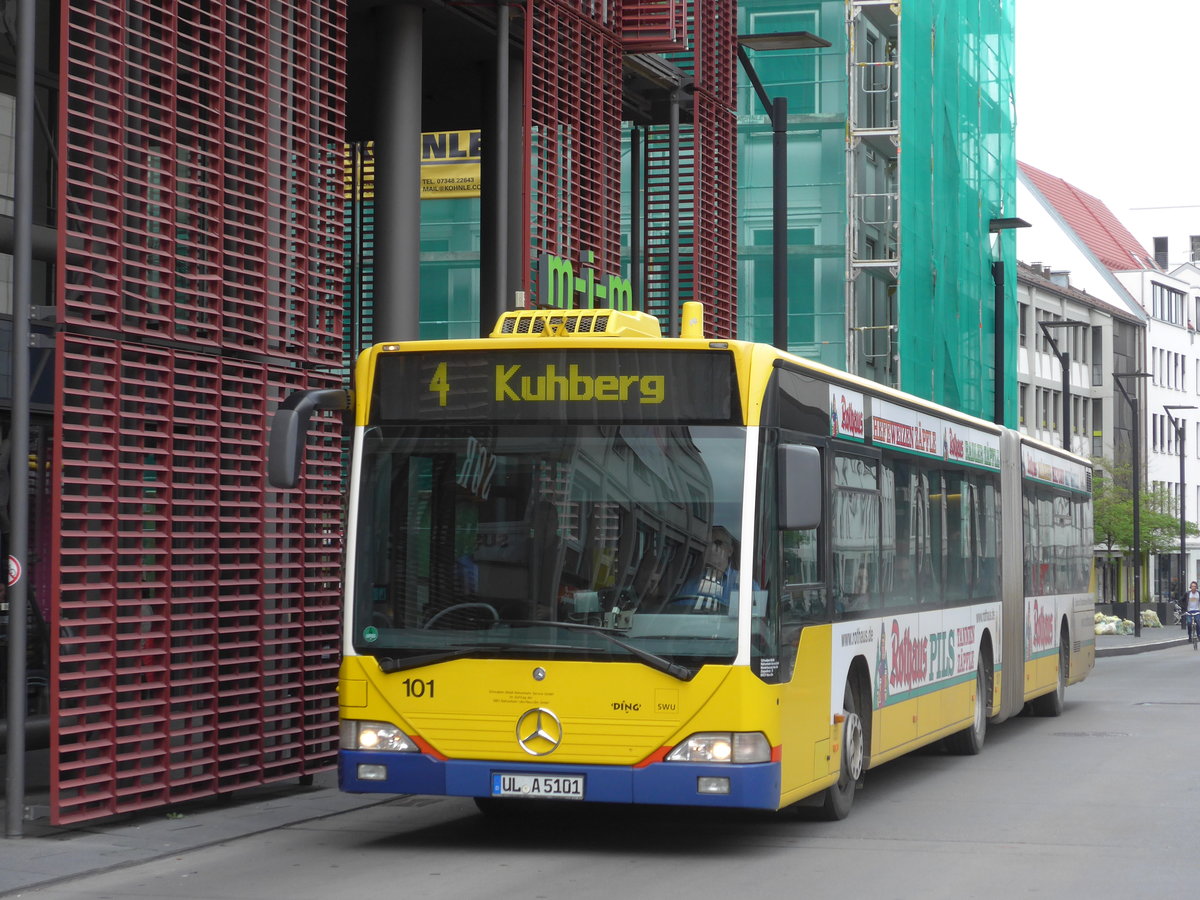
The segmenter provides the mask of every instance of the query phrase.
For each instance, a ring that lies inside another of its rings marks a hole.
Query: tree
[[[1132,510],[1132,496],[1129,487],[1129,466],[1115,467],[1099,459],[1093,473],[1093,515],[1095,544],[1102,545],[1111,554],[1114,549],[1131,550],[1133,543]]]
[[[1133,548],[1132,468],[1128,464],[1114,465],[1105,460],[1097,460],[1093,476],[1093,514],[1095,543],[1103,546],[1111,553],[1114,547],[1130,553]],[[1164,488],[1140,491],[1139,499],[1141,549],[1143,553],[1156,554],[1168,553],[1177,549],[1180,530],[1180,519],[1169,512],[1174,504],[1174,497]],[[1189,522],[1185,526],[1188,534],[1200,534],[1196,526]]]

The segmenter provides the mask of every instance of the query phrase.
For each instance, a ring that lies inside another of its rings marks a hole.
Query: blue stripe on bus
[[[779,804],[781,784],[780,763],[710,765],[695,763],[656,763],[640,768],[618,766],[533,764],[470,760],[439,760],[423,754],[364,751],[339,751],[339,787],[344,791],[355,793],[401,793],[474,797],[491,797],[493,773],[545,775],[584,775],[586,802],[633,803],[739,808],[776,809]],[[697,778],[707,776],[730,778],[729,794],[699,794]],[[377,781],[358,778],[358,766],[366,764],[384,767],[385,777]]]

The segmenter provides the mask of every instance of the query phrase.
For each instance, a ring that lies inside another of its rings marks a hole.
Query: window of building
[[[15,149],[14,145],[15,129],[15,97],[0,92],[0,215],[10,216],[14,215],[15,167]]]
[[[1161,267],[1165,269],[1168,264],[1168,239],[1165,237],[1153,237],[1153,247],[1155,262]]]
[[[1152,302],[1151,309],[1153,317],[1172,324],[1185,325],[1183,313],[1185,294],[1181,291],[1153,281],[1151,287]]]
[[[1193,262],[1200,261],[1200,235],[1193,235],[1189,237],[1190,245],[1190,254],[1189,259]]]

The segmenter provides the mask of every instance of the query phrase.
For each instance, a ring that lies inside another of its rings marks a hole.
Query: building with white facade
[[[1171,239],[1160,242],[1158,260],[1101,201],[1058,177],[1023,164],[1018,175],[1018,215],[1032,225],[1018,234],[1018,259],[1039,261],[1035,268],[1045,279],[1071,285],[1121,313],[1114,321],[1144,323],[1140,346],[1113,354],[1110,366],[1093,351],[1100,368],[1091,376],[1105,382],[1109,406],[1094,406],[1092,455],[1120,462],[1130,459],[1135,426],[1138,436],[1144,487],[1163,487],[1193,525],[1200,519],[1200,360],[1196,329],[1200,324],[1200,268],[1188,258],[1169,269]],[[1146,600],[1165,600],[1177,591],[1182,570],[1184,581],[1200,577],[1200,540],[1186,537],[1182,566],[1179,552],[1159,555],[1153,562],[1143,582]],[[1053,415],[1055,397],[1036,347],[1029,360],[1030,416],[1030,434],[1051,432],[1052,418],[1042,419],[1044,408]],[[1138,401],[1140,422],[1121,429],[1122,416],[1133,411],[1113,381],[1113,372],[1145,375],[1120,380],[1129,394]],[[1069,299],[1063,297],[1063,315],[1072,315]],[[1072,435],[1073,449],[1079,450],[1079,435]],[[1110,410],[1112,418],[1096,418]]]
[[[1019,306],[1018,364],[1020,427],[1023,432],[1086,457],[1116,460],[1131,441],[1131,417],[1111,377],[1111,371],[1136,371],[1146,323],[1128,309],[1107,303],[1070,284],[1070,273],[1045,266],[1019,263],[1017,275],[1017,294]],[[1070,442],[1064,442],[1063,433],[1069,428]],[[1064,359],[1068,378],[1064,384]]]
[[[1093,458],[1127,461],[1133,437],[1134,412],[1115,387],[1111,372],[1137,371],[1146,323],[1126,308],[1106,303],[1071,285],[1068,272],[1019,263],[1016,288],[1019,307],[1018,389],[1020,430],[1049,443],[1065,446],[1063,435],[1069,433],[1069,448],[1075,453]],[[1106,551],[1097,554],[1096,599],[1105,603],[1122,599],[1128,594],[1121,576],[1121,554],[1110,557]]]

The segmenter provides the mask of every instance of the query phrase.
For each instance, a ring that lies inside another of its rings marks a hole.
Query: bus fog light
[[[730,793],[730,779],[726,777],[702,776],[697,779],[697,792],[701,794],[721,794],[726,795]]]
[[[360,764],[357,768],[357,775],[360,780],[369,781],[381,781],[386,780],[387,773],[386,766],[375,764]]]

